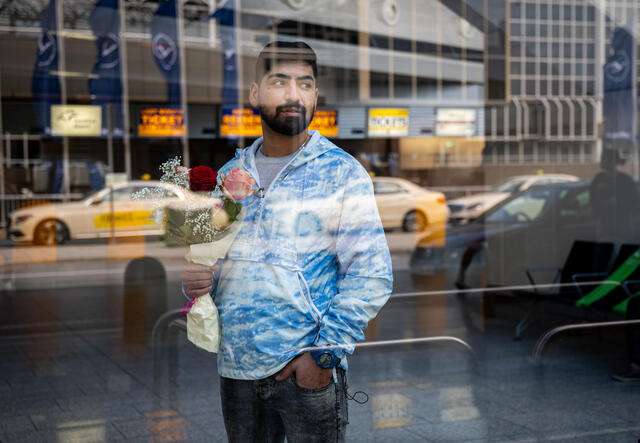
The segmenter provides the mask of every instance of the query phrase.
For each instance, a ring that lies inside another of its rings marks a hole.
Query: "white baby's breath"
[[[181,157],[176,156],[160,165],[160,169],[163,174],[160,179],[161,181],[176,184],[189,190],[189,173],[187,168],[181,165]]]

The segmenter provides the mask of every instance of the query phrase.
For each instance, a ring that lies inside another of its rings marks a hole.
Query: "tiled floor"
[[[452,335],[467,341],[475,350],[475,359],[460,346],[437,344],[361,349],[349,359],[349,392],[365,391],[369,400],[362,405],[350,400],[348,438],[351,442],[406,442],[421,441],[453,442],[518,441],[635,442],[640,438],[640,384],[619,384],[610,380],[609,374],[624,365],[624,343],[621,331],[589,332],[564,336],[551,343],[540,368],[533,365],[529,357],[537,334],[564,319],[549,314],[525,334],[524,341],[513,341],[513,327],[526,305],[510,300],[498,300],[491,318],[483,314],[488,311],[479,298],[453,296],[437,296],[391,301],[367,331],[368,340],[376,340],[441,335]],[[202,441],[207,442],[226,441],[220,406],[215,357],[190,345],[181,331],[177,331],[177,346],[140,344],[140,333],[122,323],[132,305],[149,314],[148,304],[130,304],[120,290],[69,291],[61,298],[56,291],[0,293],[0,309],[12,309],[0,338],[0,442]],[[396,293],[416,289],[409,275],[398,275]],[[163,309],[180,306],[181,298],[169,296]],[[18,327],[30,312],[28,331]],[[174,283],[165,293],[177,294]],[[37,319],[48,326],[37,327]]]
[[[559,340],[545,354],[545,364],[540,368],[533,366],[528,355],[532,346],[531,338],[515,343],[507,330],[498,325],[472,335],[456,327],[459,337],[469,340],[478,355],[475,361],[460,347],[428,346],[378,350],[360,350],[350,360],[349,386],[351,392],[364,391],[369,395],[366,404],[350,403],[348,441],[361,442],[381,441],[594,441],[636,442],[640,435],[640,385],[615,384],[607,377],[621,360],[619,336],[574,336]],[[179,331],[176,352],[165,346],[154,349],[124,344],[120,328],[108,330],[72,331],[0,339],[0,440],[10,442],[55,441],[60,442],[115,441],[226,441],[220,410],[215,362],[212,356],[191,346]],[[399,322],[401,309],[389,309],[389,316]],[[392,319],[382,316],[379,328]]]

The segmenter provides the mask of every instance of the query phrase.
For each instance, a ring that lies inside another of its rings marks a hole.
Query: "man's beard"
[[[259,106],[259,111],[262,119],[270,129],[277,133],[288,136],[295,136],[307,129],[315,113],[315,106],[308,119],[306,108],[298,104],[292,103],[288,103],[277,107],[276,106],[275,115],[270,116],[264,106]],[[295,116],[283,117],[282,114],[284,108],[294,108],[300,111],[300,116]]]

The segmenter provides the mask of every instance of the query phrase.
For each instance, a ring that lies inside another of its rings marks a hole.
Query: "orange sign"
[[[260,116],[257,110],[250,108],[222,108],[222,114],[221,135],[225,137],[257,137],[262,135],[262,129]]]
[[[337,137],[339,130],[337,119],[337,110],[316,110],[314,117],[308,129],[314,130],[318,130],[320,134],[326,137]]]
[[[185,135],[185,127],[183,117],[183,113],[181,109],[163,108],[149,108],[141,110],[138,131],[139,136],[160,137],[179,137]]]

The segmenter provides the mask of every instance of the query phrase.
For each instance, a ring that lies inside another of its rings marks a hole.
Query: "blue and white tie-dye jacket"
[[[341,365],[346,368],[345,353],[352,353],[355,343],[364,338],[363,330],[387,300],[392,290],[391,259],[374,198],[372,182],[365,169],[352,157],[315,131],[311,131],[312,137],[275,179],[269,188],[246,198],[242,202],[246,210],[245,220],[222,265],[212,293],[221,318],[221,345],[218,355],[218,367],[221,376],[238,379],[260,379],[276,373],[305,347],[317,346],[347,345],[344,349],[333,352],[342,359]],[[262,143],[261,137],[251,147],[237,150],[235,157],[219,171],[225,175],[232,167],[248,170],[260,186],[254,160],[255,153]]]

